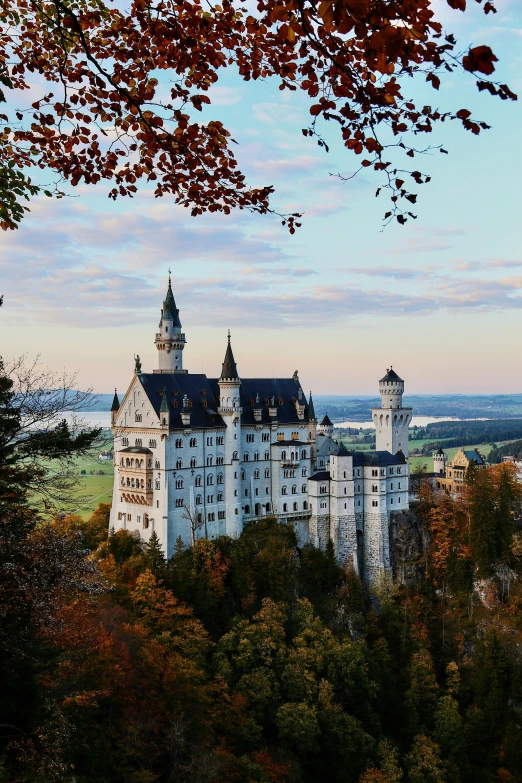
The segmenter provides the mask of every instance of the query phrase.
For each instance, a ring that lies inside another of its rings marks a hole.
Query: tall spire
[[[118,397],[116,387],[113,400],[111,408],[111,412],[116,412],[119,410],[120,406],[119,399]]]
[[[161,316],[163,320],[172,320],[174,328],[175,327],[181,328],[181,324],[179,316],[179,311],[176,306],[172,289],[171,280],[171,273],[169,268],[168,288],[166,296],[163,304]]]
[[[228,330],[228,342],[224,360],[222,366],[222,370],[220,380],[238,379],[239,376],[231,345],[231,341],[230,330]]]
[[[314,406],[313,401],[312,394],[310,391],[309,401],[308,412],[308,416],[309,420],[316,420],[316,418]]]

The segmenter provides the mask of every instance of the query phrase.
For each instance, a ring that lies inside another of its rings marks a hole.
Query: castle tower
[[[158,368],[153,373],[177,373],[184,372],[182,356],[186,341],[185,336],[182,332],[182,327],[172,290],[170,273],[169,271],[168,290],[162,307],[159,325],[159,330],[155,338],[155,343],[158,350]]]
[[[379,382],[379,389],[381,397],[381,408],[372,409],[372,417],[376,431],[376,451],[387,451],[394,455],[401,450],[406,457],[408,454],[408,429],[412,416],[412,408],[402,408],[402,398],[404,391],[404,382],[391,367]]]
[[[240,423],[242,410],[240,400],[240,390],[241,382],[232,350],[229,330],[226,351],[219,383],[220,394],[218,412],[224,420],[226,427],[224,442],[224,461],[226,474],[225,487],[226,514],[227,524],[226,534],[233,538],[239,537],[242,529],[241,496],[241,468],[239,458],[241,446],[241,432]]]
[[[434,473],[438,475],[445,475],[447,456],[443,450],[440,447],[438,450],[433,452]]]
[[[334,428],[332,423],[330,419],[326,413],[317,429],[317,434],[321,434],[327,436],[332,436]]]
[[[356,521],[354,510],[353,453],[348,450],[342,441],[336,454],[332,454],[330,459],[331,493],[330,515],[331,513],[330,535],[333,540],[338,560],[342,565],[349,565],[358,573]]]

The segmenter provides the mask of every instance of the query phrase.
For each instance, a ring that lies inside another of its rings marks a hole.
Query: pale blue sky
[[[157,364],[153,342],[168,266],[172,265],[174,290],[187,338],[185,365],[189,370],[218,374],[229,326],[239,367],[243,375],[286,375],[298,368],[303,384],[319,393],[373,393],[384,369],[391,363],[406,380],[408,392],[516,392],[522,388],[519,342],[522,320],[521,105],[476,94],[471,76],[449,75],[439,93],[421,83],[412,85],[411,95],[444,109],[468,108],[494,127],[477,138],[450,123],[437,129],[430,141],[444,144],[450,155],[433,154],[416,163],[433,181],[419,189],[418,221],[380,230],[386,200],[373,198],[380,181],[370,172],[345,185],[328,173],[352,171],[357,160],[336,141],[333,128],[325,128],[332,147],[328,155],[300,133],[308,120],[305,98],[280,92],[276,83],[243,84],[230,71],[213,92],[212,115],[224,122],[238,142],[237,157],[252,184],[276,186],[273,207],[304,211],[303,226],[292,238],[274,217],[243,214],[191,218],[188,211],[143,192],[133,200],[108,201],[105,187],[75,189],[73,198],[60,201],[39,200],[18,231],[2,235],[0,257],[4,303],[1,352],[37,354],[54,369],[78,370],[82,384],[92,383],[99,392],[127,386],[135,352],[140,353],[145,370]],[[463,45],[489,43],[500,58],[497,76],[522,95],[522,11],[517,0],[503,0],[495,17],[484,17],[474,5],[466,15],[444,9],[444,19]]]

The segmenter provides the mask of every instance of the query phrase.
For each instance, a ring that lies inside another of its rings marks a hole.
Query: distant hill
[[[522,394],[513,394],[509,395],[404,395],[404,405],[414,408],[414,415],[468,419],[483,418],[499,419],[522,418]],[[324,395],[313,396],[317,416],[322,418],[326,412],[333,421],[348,420],[362,422],[369,421],[371,408],[380,405],[380,398],[376,396]],[[113,394],[105,394],[93,395],[92,411],[109,411],[113,400]]]

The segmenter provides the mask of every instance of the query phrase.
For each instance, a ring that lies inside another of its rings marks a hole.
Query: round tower
[[[387,371],[385,376],[379,382],[379,390],[381,397],[382,408],[402,408],[402,398],[404,391],[404,382],[391,367]]]
[[[162,373],[175,373],[186,372],[183,368],[183,352],[186,341],[185,336],[182,332],[182,327],[172,290],[170,273],[169,272],[168,290],[162,307],[158,331],[155,338],[155,342],[158,352],[158,369],[153,372]]]
[[[446,466],[447,460],[447,456],[443,450],[440,448],[432,453],[434,465],[434,473],[438,475],[445,475]]]

